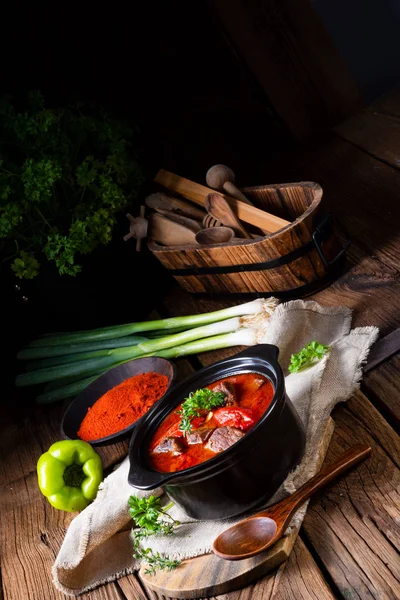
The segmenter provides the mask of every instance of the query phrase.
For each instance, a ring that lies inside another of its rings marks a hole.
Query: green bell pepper
[[[63,440],[53,444],[48,451],[40,456],[37,465],[38,482],[40,490],[54,508],[71,512],[83,510],[90,502],[94,500],[103,477],[102,463],[100,457],[88,443],[80,440]]]

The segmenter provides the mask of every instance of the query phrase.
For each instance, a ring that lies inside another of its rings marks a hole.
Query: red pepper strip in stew
[[[256,419],[252,410],[238,407],[223,407],[216,410],[213,415],[215,420],[219,426],[230,426],[245,431],[254,425]]]

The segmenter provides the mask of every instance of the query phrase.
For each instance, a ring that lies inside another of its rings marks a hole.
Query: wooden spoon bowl
[[[220,557],[229,560],[238,560],[252,557],[267,549],[277,541],[283,534],[297,508],[315,492],[332,481],[367,457],[371,454],[371,447],[359,443],[344,453],[335,461],[323,469],[289,497],[259,513],[234,525],[222,533],[213,542],[213,552]]]
[[[226,243],[232,240],[234,236],[234,232],[232,228],[228,227],[221,226],[221,227],[208,228],[200,230],[196,235],[196,242],[201,245],[209,245],[221,243]]]

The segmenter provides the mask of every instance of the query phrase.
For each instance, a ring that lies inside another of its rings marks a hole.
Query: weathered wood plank
[[[396,430],[400,432],[400,356],[396,355],[390,360],[378,366],[377,368],[366,374],[363,380],[363,388],[368,393],[372,394],[374,403],[378,409],[385,413]]]
[[[372,155],[376,158],[398,169],[400,168],[400,153],[399,149],[400,141],[400,88],[398,88],[375,101],[363,111],[359,112],[352,117],[336,127],[335,131],[345,139],[359,147]]]
[[[221,20],[224,29],[241,57],[256,76],[277,114],[295,136],[300,137],[338,123],[358,109],[362,103],[360,93],[324,26],[310,3],[303,0],[281,0],[277,2],[263,2],[259,0],[213,0],[212,5]]]
[[[335,596],[329,587],[322,574],[300,536],[299,536],[287,563],[283,573],[279,578],[279,587],[275,588],[271,600],[334,600]]]
[[[400,597],[400,497],[399,493],[400,479],[400,444],[397,436],[380,414],[362,393],[358,392],[348,403],[334,410],[336,429],[328,454],[328,460],[333,460],[341,452],[356,442],[365,442],[373,447],[372,457],[319,497],[312,500],[304,521],[303,529],[336,585],[346,599],[392,599]]]
[[[121,578],[117,581],[117,585],[122,591],[127,599],[142,600],[147,600],[151,597],[146,589],[142,587],[135,575],[130,575]]]
[[[30,492],[32,483],[20,480],[11,487],[14,500],[13,506],[0,510],[1,538],[2,572],[4,595],[5,600],[59,600],[65,599],[65,595],[57,591],[51,580],[51,568],[71,517],[66,513],[54,510],[43,497],[33,499]],[[100,600],[122,600],[120,592],[115,584],[111,584],[106,587],[100,588],[96,597]],[[94,596],[90,593],[81,595],[82,600],[90,600]]]
[[[398,328],[386,336],[378,339],[372,347],[368,357],[368,361],[364,368],[364,373],[367,373],[396,354],[400,351],[400,328]]]

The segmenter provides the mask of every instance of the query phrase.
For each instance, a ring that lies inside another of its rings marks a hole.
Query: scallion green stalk
[[[217,311],[188,316],[181,316],[164,319],[112,326],[88,331],[57,335],[38,339],[30,344],[36,347],[43,346],[73,344],[85,342],[110,339],[149,331],[175,329],[183,326],[187,327],[204,325],[217,322],[234,317],[246,315],[256,314],[263,311],[265,302],[275,301],[276,307],[276,300],[272,299],[265,301],[261,298],[256,300]]]
[[[54,402],[60,400],[65,399],[76,396],[84,390],[87,386],[98,378],[102,373],[96,375],[82,379],[77,380],[63,386],[57,388],[46,390],[36,397],[36,402],[40,404],[44,404]]]
[[[74,354],[74,362],[31,371],[18,375],[16,382],[17,386],[27,386],[54,380],[65,377],[82,375],[82,377],[90,375],[95,370],[107,370],[118,363],[175,346],[179,346],[190,341],[201,338],[205,338],[219,334],[235,331],[240,327],[241,321],[238,317],[230,319],[185,331],[174,335],[162,337],[157,340],[150,340],[130,347]]]
[[[147,340],[147,338],[143,336],[127,336],[120,338],[114,338],[107,340],[103,340],[88,342],[77,344],[70,344],[55,346],[50,346],[28,347],[22,349],[17,355],[17,359],[30,360],[70,355],[83,352],[132,346],[139,343]]]

